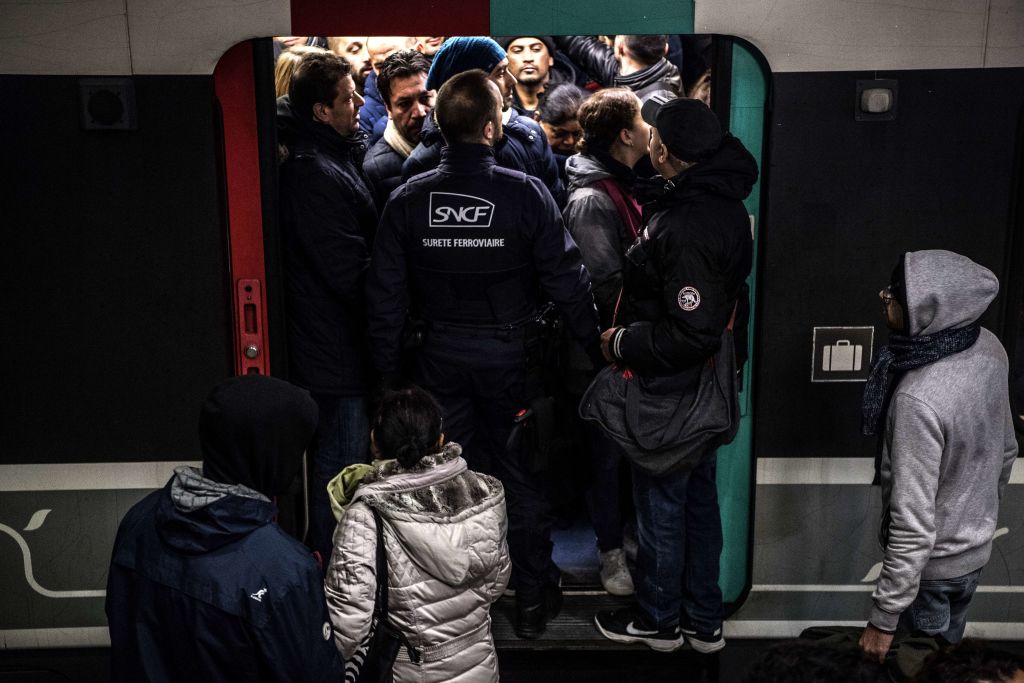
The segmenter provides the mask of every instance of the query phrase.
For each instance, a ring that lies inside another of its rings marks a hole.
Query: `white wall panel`
[[[1022,15],[1024,4],[1019,0],[879,0],[871,2],[854,2],[847,0],[778,0],[771,2],[751,2],[747,0],[695,0],[695,32],[730,34],[747,39],[761,50],[773,71],[816,71],[969,68],[988,66],[1023,66],[1024,62]]]
[[[0,0],[0,74],[59,74],[126,75],[131,73],[131,68],[124,0],[77,0],[67,1],[45,0]]]
[[[222,55],[232,46],[249,38],[288,34],[290,30],[290,2],[285,0],[150,0],[127,0],[129,24],[131,31],[133,66],[136,74],[210,74]]]
[[[989,67],[1012,67],[1024,65],[1024,0],[992,0],[988,28],[987,48],[985,65]]]

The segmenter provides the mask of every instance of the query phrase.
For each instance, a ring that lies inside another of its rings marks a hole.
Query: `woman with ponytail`
[[[507,524],[503,486],[495,478],[468,470],[457,443],[445,443],[439,405],[425,390],[413,387],[385,395],[372,424],[371,445],[377,459],[370,470],[344,471],[328,488],[339,522],[334,535],[334,550],[327,569],[325,585],[335,644],[349,661],[370,632],[378,579],[388,581],[388,622],[400,633],[404,642],[394,666],[394,681],[498,681],[498,666],[490,627],[489,606],[504,592],[511,568],[505,540]],[[382,526],[388,576],[376,577],[377,523],[375,512]]]

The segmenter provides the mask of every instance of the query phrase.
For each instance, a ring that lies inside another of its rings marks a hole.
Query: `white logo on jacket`
[[[255,593],[250,595],[250,598],[258,602],[262,602],[263,597],[268,591],[268,589],[264,587],[259,590]]]
[[[330,640],[332,633],[332,628],[330,622],[325,621],[323,625],[322,630],[323,637],[325,641]]]
[[[689,312],[698,308],[701,300],[698,290],[691,286],[686,286],[681,289],[677,296],[677,303],[682,310]]]
[[[439,192],[430,192],[429,224],[430,228],[450,228],[454,227],[465,228],[490,228],[494,212],[494,204],[487,200],[474,196],[455,193]]]

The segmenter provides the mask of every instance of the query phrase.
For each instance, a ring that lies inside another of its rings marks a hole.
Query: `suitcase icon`
[[[850,340],[839,340],[833,345],[824,347],[822,370],[826,372],[856,372],[861,370],[863,345],[851,345]]]

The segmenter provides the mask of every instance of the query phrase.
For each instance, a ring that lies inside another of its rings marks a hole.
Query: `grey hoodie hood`
[[[575,154],[566,159],[566,173],[568,180],[568,192],[581,188],[586,187],[601,179],[613,177],[613,174],[598,161],[592,157],[581,154]]]
[[[943,250],[928,250],[907,253],[905,257],[905,283],[907,302],[907,328],[910,336],[925,336],[948,329],[964,327],[980,318],[997,295],[1000,286],[996,276],[988,269],[959,254]]]

